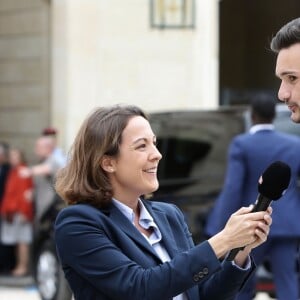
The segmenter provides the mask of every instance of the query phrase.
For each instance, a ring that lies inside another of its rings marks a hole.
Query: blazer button
[[[199,272],[198,274],[199,278],[203,278],[204,277],[204,273],[203,272]]]
[[[208,268],[203,268],[203,274],[206,275],[208,274]]]
[[[198,282],[200,279],[199,275],[197,274],[196,273],[193,277],[193,280],[196,282]]]

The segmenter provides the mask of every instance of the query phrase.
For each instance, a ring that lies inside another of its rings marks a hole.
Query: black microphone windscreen
[[[269,199],[276,200],[280,198],[288,187],[290,180],[291,175],[291,171],[290,167],[286,164],[280,161],[276,161],[269,166],[263,173],[259,181],[258,188],[259,193]]]

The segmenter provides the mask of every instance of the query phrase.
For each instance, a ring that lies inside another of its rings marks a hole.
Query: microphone
[[[263,173],[259,179],[258,184],[258,190],[259,194],[253,208],[251,212],[265,211],[269,207],[273,200],[278,200],[285,192],[289,185],[291,174],[291,170],[289,166],[283,162],[277,161],[270,165]],[[226,259],[228,261],[232,261],[235,257],[239,251],[244,249],[244,246],[239,248],[232,249]]]

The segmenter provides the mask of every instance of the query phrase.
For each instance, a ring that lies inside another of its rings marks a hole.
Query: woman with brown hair
[[[66,277],[77,300],[118,299],[132,300],[159,299],[193,300],[200,299],[228,300],[234,298],[255,267],[249,256],[250,251],[266,240],[271,224],[271,208],[266,212],[250,213],[251,208],[242,208],[232,215],[223,230],[203,243],[195,246],[182,213],[175,205],[145,200],[142,196],[158,189],[157,170],[161,155],[156,146],[156,137],[144,112],[137,106],[117,106],[99,108],[90,114],[81,127],[74,142],[67,166],[59,172],[56,183],[56,189],[59,194],[69,205],[58,214],[55,226],[55,237],[58,253]],[[245,249],[239,252],[232,263],[224,259],[228,251],[246,245]]]

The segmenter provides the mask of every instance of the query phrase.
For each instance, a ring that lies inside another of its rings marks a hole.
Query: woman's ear
[[[113,158],[109,156],[105,155],[102,159],[100,165],[104,171],[107,171],[105,172],[111,173],[115,171],[113,162]]]

